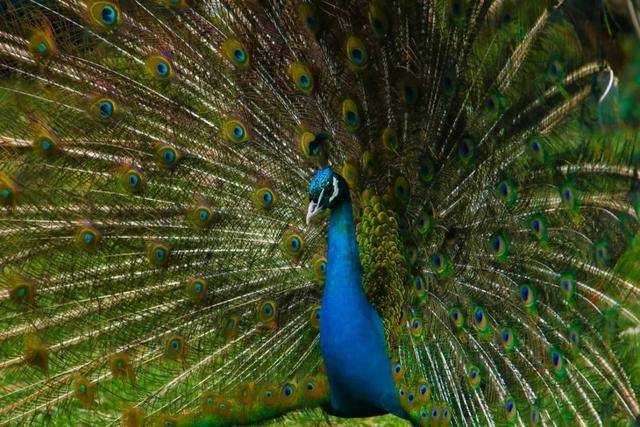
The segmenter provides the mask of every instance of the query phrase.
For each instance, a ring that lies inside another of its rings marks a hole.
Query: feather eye
[[[237,68],[240,69],[245,69],[249,67],[250,63],[250,56],[248,51],[243,43],[236,39],[229,39],[224,41],[222,45],[222,49],[227,60]]]
[[[270,210],[276,202],[276,196],[274,191],[270,188],[266,187],[262,187],[257,189],[253,192],[252,199],[256,207],[266,210]]]
[[[611,263],[611,256],[609,248],[609,242],[605,239],[600,239],[594,243],[592,248],[594,261],[597,267],[602,268],[608,268]]]
[[[566,208],[572,213],[576,213],[579,211],[580,203],[578,193],[573,182],[569,181],[563,184],[560,188],[560,197],[562,205]]]
[[[549,352],[549,360],[551,368],[555,375],[559,379],[563,379],[566,375],[565,357],[560,351],[552,347]]]
[[[518,415],[517,405],[515,400],[512,396],[508,396],[505,400],[504,405],[505,417],[507,421],[511,424],[515,423],[517,419]]]
[[[490,238],[488,243],[490,252],[498,259],[502,261],[506,260],[509,254],[510,247],[509,242],[503,232],[496,233]]]
[[[476,146],[475,142],[473,138],[469,136],[464,136],[461,140],[458,145],[458,156],[461,161],[463,165],[467,166],[472,164],[475,160],[476,156]]]
[[[326,275],[327,260],[324,255],[316,254],[313,259],[312,262],[314,277],[315,280],[320,283],[324,283]]]
[[[375,36],[379,37],[383,37],[387,35],[389,31],[390,27],[390,21],[385,9],[384,4],[381,0],[372,0],[369,4],[368,15],[368,19],[372,30]]]
[[[207,228],[212,222],[214,218],[214,214],[212,208],[206,203],[200,203],[189,211],[189,218],[194,227],[201,229]]]
[[[174,335],[167,338],[165,342],[165,357],[172,359],[184,359],[186,352],[186,342],[183,336],[178,335]]]
[[[317,307],[313,307],[310,311],[310,322],[313,328],[315,329],[319,329],[320,325],[320,321],[321,307],[319,306],[315,306]]]
[[[469,385],[471,389],[476,390],[480,387],[482,379],[481,371],[479,367],[475,365],[470,365],[467,370],[467,378]]]
[[[412,280],[413,282],[413,304],[415,307],[419,307],[425,304],[428,296],[426,290],[425,281],[422,275],[418,274],[413,276]]]
[[[496,193],[499,199],[504,203],[509,206],[515,204],[518,197],[516,188],[511,181],[507,177],[498,183],[496,187]]]
[[[343,166],[341,170],[341,174],[347,183],[350,189],[356,189],[359,181],[360,176],[359,169],[353,161],[346,161]]]
[[[59,145],[59,141],[57,136],[52,132],[46,129],[41,129],[36,135],[33,141],[33,149],[39,156],[44,157],[50,157],[56,153]]]
[[[101,242],[102,236],[101,232],[94,226],[87,222],[86,224],[82,225],[77,229],[75,238],[77,246],[86,252],[94,252],[97,248]]]
[[[381,137],[383,147],[388,150],[392,152],[397,152],[399,144],[398,136],[396,130],[392,128],[384,128],[382,134],[382,139]]]
[[[542,138],[538,136],[534,136],[528,141],[527,148],[530,157],[535,161],[540,164],[546,163],[548,159],[548,155],[545,144]]]
[[[352,99],[348,98],[343,100],[341,106],[341,114],[342,120],[345,126],[349,132],[354,133],[360,129],[361,125],[361,117],[359,109],[357,103]]]
[[[257,314],[258,322],[267,329],[271,330],[275,330],[278,325],[278,314],[277,303],[272,300],[267,300],[259,303],[257,309]]]
[[[170,145],[166,144],[159,144],[156,148],[155,152],[156,156],[159,161],[161,165],[167,168],[172,169],[176,166],[181,157],[180,154],[176,148]]]
[[[453,271],[451,261],[448,256],[440,252],[438,252],[431,256],[431,266],[437,275],[442,278],[450,276]]]
[[[102,121],[109,121],[117,115],[118,111],[117,105],[113,99],[107,97],[103,97],[95,100],[90,106],[89,111],[92,116]]]
[[[560,286],[563,298],[569,303],[573,301],[574,299],[577,285],[577,281],[575,276],[572,272],[568,272],[560,275]]]
[[[456,27],[461,27],[467,22],[468,5],[466,0],[448,0],[449,11],[448,9],[450,18],[452,22]]]
[[[277,387],[271,384],[267,384],[262,387],[261,394],[261,400],[264,405],[268,407],[273,407],[279,404],[279,394],[277,391]]]
[[[294,62],[289,66],[288,73],[289,76],[293,81],[298,89],[302,92],[308,95],[312,94],[315,89],[314,82],[314,78],[310,68],[306,65],[301,62]]]
[[[15,278],[9,281],[10,292],[9,290],[9,296],[12,301],[23,308],[31,308],[35,307],[36,293],[36,284],[30,280],[23,278]]]
[[[145,67],[149,75],[154,78],[160,80],[168,80],[172,78],[174,74],[174,70],[173,65],[170,60],[166,57],[162,55],[151,55],[146,59],[145,63]]]
[[[581,331],[578,325],[574,323],[570,327],[568,331],[568,335],[569,341],[571,345],[571,349],[574,353],[580,350],[581,344]]]
[[[473,325],[480,334],[487,334],[490,330],[490,324],[488,320],[488,317],[484,309],[480,306],[476,306],[473,311]]]
[[[433,220],[432,216],[426,213],[422,213],[424,214],[419,215],[415,222],[416,229],[421,236],[425,237],[429,235],[433,228]]]
[[[457,307],[454,307],[449,310],[449,316],[452,322],[456,329],[460,330],[465,328],[465,318],[464,314],[461,309]]]
[[[327,392],[328,385],[326,379],[321,375],[315,375],[311,376],[308,376],[303,379],[301,388],[302,394],[307,400],[312,400],[322,398]]]
[[[239,332],[239,320],[237,317],[233,316],[228,318],[224,321],[223,328],[222,332],[225,339],[228,342],[234,339],[238,336]]]
[[[247,128],[244,123],[237,119],[228,119],[223,125],[222,133],[225,139],[230,142],[236,144],[243,144],[249,141],[249,133]]]
[[[144,180],[141,171],[137,168],[133,166],[129,166],[123,170],[120,174],[119,180],[121,185],[123,189],[129,193],[134,194],[138,194],[142,192],[144,188]]]
[[[94,403],[95,397],[95,390],[91,382],[86,376],[78,375],[74,380],[73,389],[74,387],[74,395],[76,399],[86,406],[90,406]]]
[[[218,393],[212,392],[207,392],[202,395],[201,402],[201,406],[203,413],[210,415],[214,413],[217,407],[218,403],[221,399]]]
[[[530,427],[536,427],[540,425],[541,425],[542,421],[541,420],[541,410],[539,406],[535,404],[534,404],[530,406],[529,413],[527,419],[527,426]]]
[[[501,93],[497,91],[493,91],[486,97],[483,103],[483,108],[484,114],[487,118],[487,120],[496,120],[504,111],[504,99]]]
[[[315,133],[308,131],[303,131],[299,137],[299,145],[302,153],[306,159],[314,163],[319,163],[325,156],[326,146],[325,148],[326,135],[322,134],[316,135]]]
[[[402,364],[398,361],[396,361],[392,363],[392,377],[397,384],[400,380],[401,381],[404,376],[404,372]]]
[[[411,195],[411,187],[409,182],[404,176],[400,175],[395,180],[393,189],[395,198],[404,205],[408,203]]]
[[[283,236],[282,243],[282,247],[285,254],[293,261],[299,260],[303,253],[304,249],[305,243],[304,239],[300,233],[293,229],[289,229]]]
[[[185,288],[187,295],[191,298],[193,302],[197,304],[202,302],[206,298],[208,288],[208,284],[206,280],[200,277],[196,277],[191,279],[186,283]]]
[[[516,337],[515,333],[513,329],[509,327],[504,327],[501,331],[500,336],[500,340],[503,347],[505,351],[510,352],[515,348],[516,344]]]
[[[398,87],[399,94],[400,100],[405,106],[409,107],[415,105],[418,101],[420,93],[418,83],[416,79],[411,76],[406,76],[400,80]]]
[[[534,287],[528,282],[527,282],[519,286],[518,294],[525,308],[530,312],[535,310],[536,308],[537,297],[537,293]]]
[[[426,379],[420,379],[417,385],[415,394],[418,401],[423,403],[429,401],[431,398],[431,391],[432,393],[431,387],[429,383]]]
[[[122,24],[122,13],[120,8],[117,3],[112,1],[92,0],[87,0],[87,10],[89,14],[90,21],[95,28],[104,30],[108,30],[116,28]]]
[[[442,404],[440,408],[440,425],[449,425],[451,421],[451,412],[449,407],[446,404]]]
[[[452,97],[456,93],[458,86],[458,78],[456,70],[453,66],[449,66],[443,72],[441,85],[443,94],[448,97]]]
[[[109,362],[110,371],[111,375],[115,378],[127,379],[133,382],[134,376],[134,369],[130,357],[127,353],[116,353],[110,357]]]
[[[423,156],[419,163],[418,177],[422,184],[426,185],[430,184],[433,180],[436,172],[433,159],[429,156]]]
[[[14,182],[4,173],[0,172],[0,205],[7,207],[12,207],[16,204],[18,194]]]
[[[280,392],[281,394],[280,400],[281,404],[286,407],[292,407],[296,404],[299,395],[298,391],[298,387],[296,383],[292,381],[289,381],[282,385]]]
[[[346,46],[346,55],[349,61],[351,67],[356,70],[361,70],[367,67],[368,61],[368,52],[363,40],[355,36],[351,36],[347,39]]]
[[[298,6],[297,11],[297,15],[299,20],[305,28],[311,35],[316,36],[320,29],[320,19],[318,14],[318,10],[310,4],[304,3]]]
[[[54,37],[52,27],[47,23],[40,28],[35,29],[29,39],[28,49],[31,54],[36,60],[43,59],[48,59],[53,57],[57,54],[58,50]]]
[[[148,262],[153,266],[158,267],[165,267],[168,263],[170,255],[170,248],[168,244],[161,242],[152,242],[148,244],[146,251]]]
[[[548,225],[547,220],[545,216],[541,214],[537,214],[532,216],[529,220],[529,227],[537,239],[540,243],[544,244],[548,243]]]
[[[424,336],[423,324],[422,320],[416,317],[410,319],[409,323],[410,327],[409,328],[412,335],[416,338],[420,338]]]

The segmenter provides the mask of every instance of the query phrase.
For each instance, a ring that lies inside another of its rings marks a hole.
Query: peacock
[[[592,35],[579,31],[563,0],[16,0],[0,2],[0,426],[224,426],[263,423],[295,412],[353,418],[392,414],[416,425],[626,426],[640,424],[640,266],[640,172],[640,147],[634,128],[621,121],[618,78]]]

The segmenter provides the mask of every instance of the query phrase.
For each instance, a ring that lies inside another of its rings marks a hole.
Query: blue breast
[[[330,394],[331,404],[335,414],[344,417],[362,417],[391,413],[407,419],[406,414],[400,406],[391,372],[391,363],[387,352],[383,324],[377,312],[367,299],[361,284],[362,269],[359,258],[351,203],[348,199],[331,211],[329,228],[326,282],[320,317],[320,343],[330,385]]]

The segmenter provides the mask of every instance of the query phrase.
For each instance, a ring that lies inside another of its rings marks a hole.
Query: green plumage
[[[326,270],[326,228],[320,219],[306,225],[307,182],[317,168],[329,164],[348,182],[354,206],[363,285],[383,320],[399,401],[416,425],[500,425],[625,425],[639,422],[640,367],[637,358],[640,309],[638,144],[635,133],[618,122],[607,63],[582,44],[560,2],[504,0],[338,0],[334,1],[36,0],[0,5],[0,425],[229,425],[262,422],[295,410],[330,409],[329,386],[319,349],[320,303]],[[633,91],[622,99],[620,117],[633,119]]]

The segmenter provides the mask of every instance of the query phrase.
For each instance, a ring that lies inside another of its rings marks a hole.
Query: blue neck
[[[327,272],[320,319],[320,334],[321,348],[330,385],[331,403],[336,415],[347,417],[363,417],[391,412],[399,416],[407,417],[400,406],[391,373],[391,364],[387,351],[383,324],[377,312],[367,299],[361,283],[362,270],[358,253],[351,200],[347,198],[331,211],[328,236]]]

